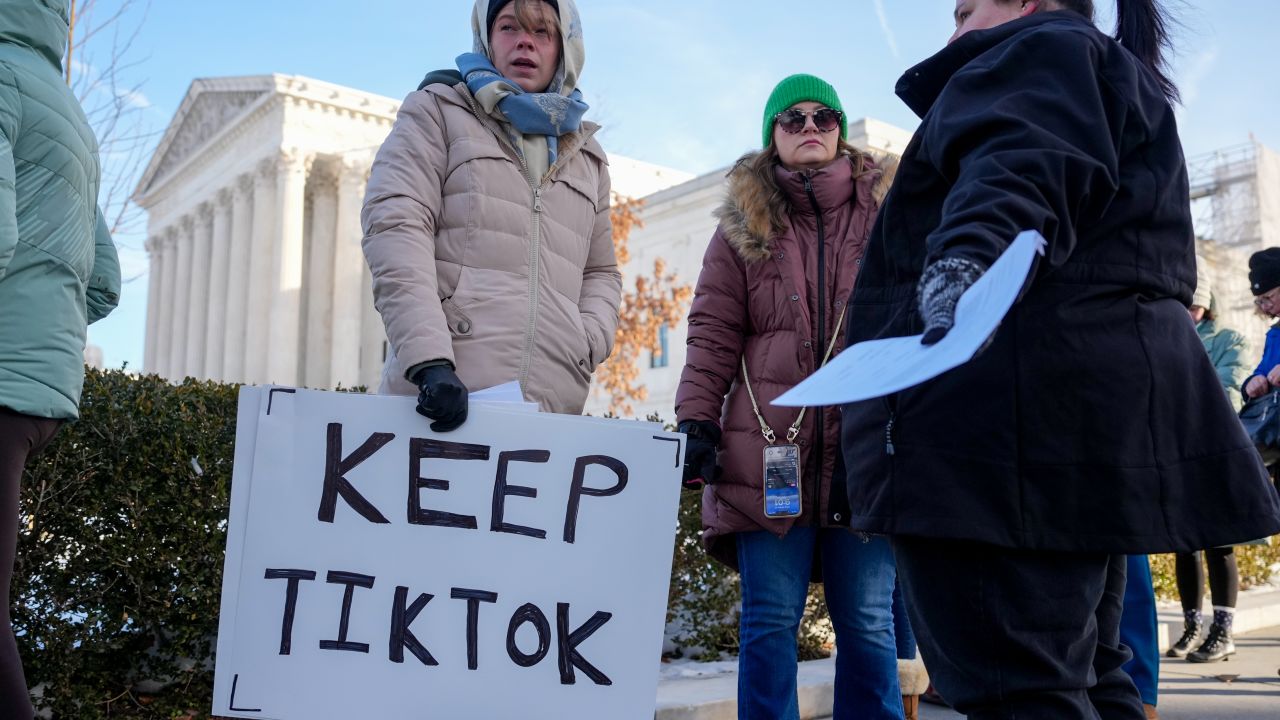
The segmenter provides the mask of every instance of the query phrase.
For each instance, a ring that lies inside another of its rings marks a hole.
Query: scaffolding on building
[[[1258,143],[1250,142],[1189,158],[1187,162],[1196,231],[1198,236],[1217,244],[1232,247],[1254,248],[1261,240],[1258,176]]]
[[[1198,256],[1211,280],[1219,323],[1243,332],[1256,346],[1250,354],[1256,356],[1261,350],[1259,340],[1267,325],[1266,321],[1256,314],[1248,280],[1248,259],[1251,254],[1280,240],[1279,219],[1275,207],[1280,189],[1280,156],[1256,141],[1246,143],[1188,158],[1187,163]]]

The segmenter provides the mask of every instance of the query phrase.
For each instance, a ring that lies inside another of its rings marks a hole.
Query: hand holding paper
[[[935,345],[921,345],[921,336],[888,338],[863,342],[847,349],[807,379],[774,401],[773,405],[794,407],[835,405],[876,398],[922,383],[969,361],[995,331],[1018,297],[1037,254],[1043,254],[1045,240],[1037,231],[1022,232],[995,263],[966,291],[957,304],[954,327]],[[854,314],[849,322],[858,322]]]
[[[929,265],[918,282],[919,309],[924,321],[924,332],[921,341],[923,345],[934,345],[947,335],[954,325],[958,301],[969,288],[982,276],[984,267],[963,257],[941,259]]]

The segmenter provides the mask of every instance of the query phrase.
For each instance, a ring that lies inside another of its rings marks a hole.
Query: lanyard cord
[[[744,354],[741,358],[741,369],[744,382],[755,414],[767,443],[772,444],[776,443],[776,435],[763,416],[748,377],[747,367]],[[830,358],[839,335],[845,313],[848,307],[847,302],[842,309],[836,324],[835,329],[819,368],[825,366]],[[804,407],[800,412],[793,424],[788,428],[786,442],[793,443],[797,436],[808,408]]]

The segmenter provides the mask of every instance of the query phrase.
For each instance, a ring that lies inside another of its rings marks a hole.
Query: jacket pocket
[[[451,335],[455,337],[468,337],[472,335],[474,330],[472,320],[454,301],[452,297],[441,300],[441,304]]]
[[[496,140],[486,140],[468,136],[455,139],[449,146],[448,151],[447,167],[449,174],[469,162],[480,159],[500,160],[508,163],[512,162],[504,150],[497,144]]]
[[[573,321],[572,326],[577,334],[578,342],[578,347],[570,353],[570,361],[584,378],[589,379],[595,368],[595,364],[592,356],[589,338],[586,332],[584,320],[580,312],[572,312]]]
[[[594,179],[583,174],[567,173],[561,173],[555,177],[556,182],[562,183],[583,197],[589,205],[593,214],[599,210],[597,206],[598,182]]]

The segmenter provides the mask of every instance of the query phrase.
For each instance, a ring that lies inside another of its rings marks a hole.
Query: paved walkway
[[[1280,628],[1268,628],[1237,637],[1237,655],[1224,662],[1209,664],[1195,664],[1178,659],[1162,658],[1160,671],[1160,702],[1158,707],[1162,720],[1277,720],[1280,716],[1280,677],[1276,674],[1280,666]],[[944,708],[922,705],[921,720],[958,720],[962,715]]]
[[[1160,716],[1166,720],[1280,720],[1280,591],[1242,592],[1237,613],[1237,655],[1225,662],[1199,666],[1179,659],[1161,659]],[[673,675],[666,673],[659,685],[656,720],[736,720],[736,678],[733,663],[717,663],[690,668],[691,672]],[[828,718],[832,707],[834,663],[831,659],[800,664],[799,677],[800,714],[803,720]],[[1161,609],[1159,638],[1162,651],[1182,632],[1179,607],[1169,604]],[[945,708],[921,704],[921,720],[954,720],[962,716]],[[700,669],[706,672],[700,676],[691,671]]]

